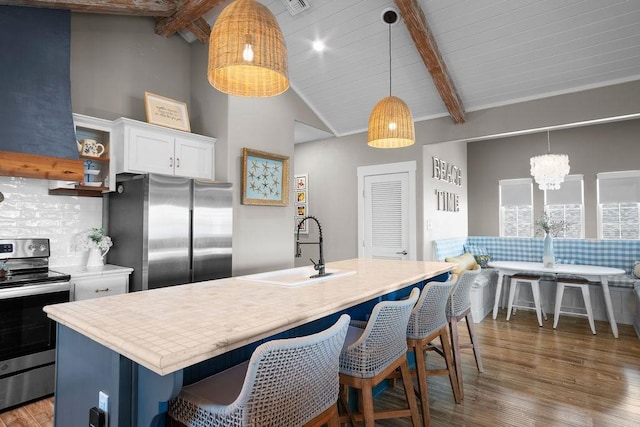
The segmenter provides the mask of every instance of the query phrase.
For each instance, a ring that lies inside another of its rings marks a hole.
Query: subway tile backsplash
[[[51,267],[66,265],[80,265],[85,262],[87,254],[76,246],[76,238],[77,234],[92,227],[102,227],[102,198],[48,195],[49,181],[45,180],[0,176],[0,191],[4,196],[4,201],[0,203],[0,238],[27,238],[32,237],[49,238],[51,242],[51,256],[49,261]]]

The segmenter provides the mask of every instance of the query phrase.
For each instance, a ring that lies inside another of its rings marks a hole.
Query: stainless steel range
[[[48,239],[0,239],[0,260],[6,261],[10,271],[5,277],[0,279],[0,410],[51,394],[54,390],[55,372],[55,353],[56,335],[55,322],[51,321],[42,310],[44,306],[69,301],[70,291],[70,276],[65,274],[49,270],[50,243]]]

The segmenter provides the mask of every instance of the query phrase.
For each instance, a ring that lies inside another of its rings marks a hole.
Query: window
[[[605,239],[622,239],[629,240],[640,239],[640,171],[622,171],[618,172],[597,173],[598,222],[598,238]]]
[[[553,237],[575,239],[584,238],[584,198],[583,175],[568,175],[558,190],[544,190],[545,210],[553,222],[565,222],[565,229]]]
[[[499,180],[500,206],[500,236],[505,237],[533,237],[533,214],[532,181],[531,177],[522,179]]]

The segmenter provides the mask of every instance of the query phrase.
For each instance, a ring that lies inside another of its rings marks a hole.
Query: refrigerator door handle
[[[194,282],[194,238],[193,233],[190,233],[189,238],[189,272],[190,282]],[[193,231],[194,223],[194,212],[193,207],[189,211],[189,229]]]

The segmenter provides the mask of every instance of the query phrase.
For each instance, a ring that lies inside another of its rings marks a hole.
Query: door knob
[[[407,251],[405,250],[404,250],[400,252],[396,252],[396,254],[405,255],[407,255]]]

